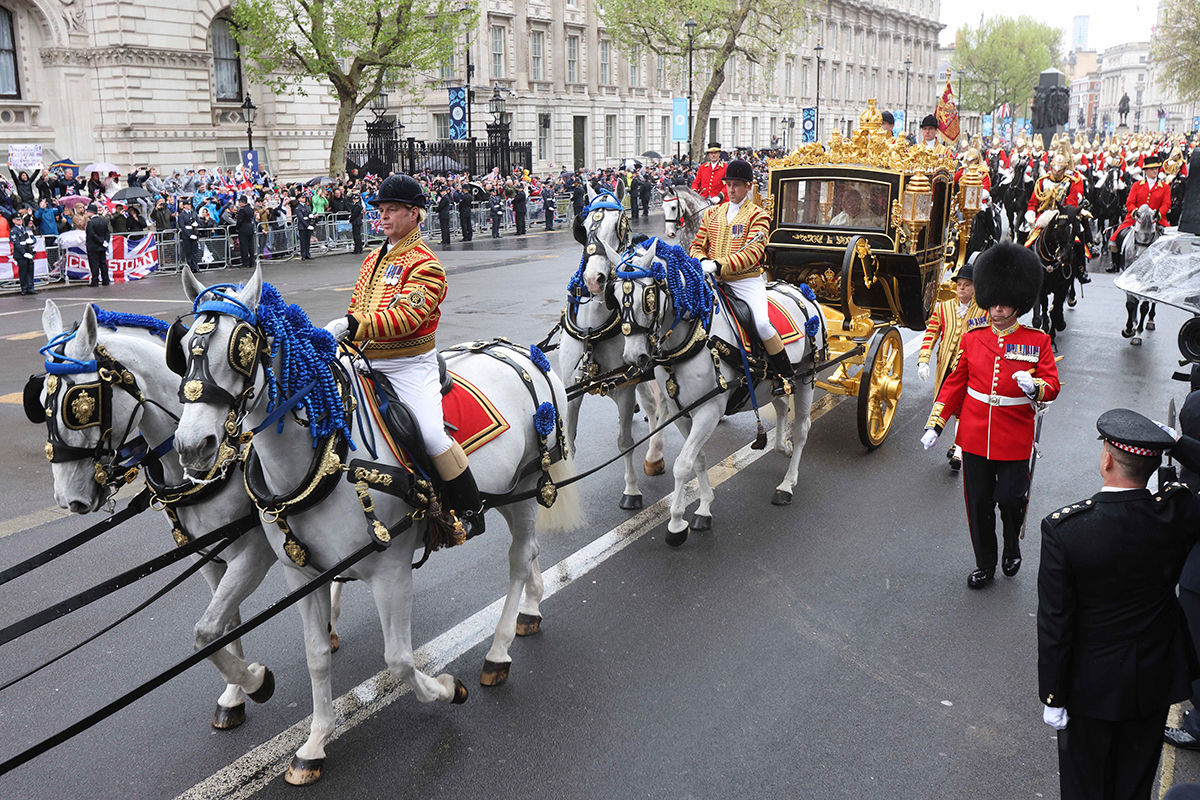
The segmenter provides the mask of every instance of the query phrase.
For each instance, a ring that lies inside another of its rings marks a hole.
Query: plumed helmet
[[[1068,158],[1061,152],[1056,152],[1051,161],[1051,170],[1065,170],[1068,165]]]
[[[418,181],[406,174],[400,173],[389,176],[381,183],[377,193],[371,200],[372,205],[388,202],[401,203],[423,209],[427,207],[427,198]]]
[[[1038,258],[1032,250],[1011,242],[1000,242],[979,254],[974,266],[975,297],[978,305],[985,310],[997,305],[1016,307],[1020,315],[1032,309],[1040,293],[1043,277],[1043,270]]]
[[[753,171],[751,165],[746,161],[742,159],[736,159],[729,162],[727,166],[724,178],[726,180],[740,180],[749,183],[753,183]]]
[[[928,114],[923,118],[920,127],[922,128],[931,127],[938,128],[938,123],[936,117],[932,114]]]

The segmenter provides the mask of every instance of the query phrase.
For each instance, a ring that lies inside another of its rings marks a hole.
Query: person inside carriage
[[[1160,179],[1162,163],[1162,157],[1156,153],[1144,156],[1142,167],[1144,177],[1132,186],[1126,200],[1126,216],[1111,238],[1110,247],[1114,271],[1124,268],[1122,249],[1125,238],[1135,223],[1134,214],[1144,203],[1155,213],[1156,224],[1165,225],[1171,205],[1171,188],[1168,182]]]
[[[705,272],[714,276],[730,294],[742,300],[748,305],[756,332],[762,341],[776,376],[772,392],[776,397],[790,394],[794,372],[781,338],[769,320],[766,284],[763,272],[766,238],[770,225],[770,215],[748,198],[754,179],[752,167],[746,160],[736,159],[727,165],[723,182],[730,199],[707,210],[689,249],[689,255],[700,260]]]
[[[407,174],[395,174],[384,180],[371,204],[380,210],[380,225],[388,241],[365,258],[346,315],[325,326],[340,341],[355,341],[377,375],[385,376],[399,399],[409,408],[430,459],[449,492],[448,504],[456,511],[468,538],[484,532],[483,503],[467,458],[460,444],[447,435],[442,412],[438,357],[435,348],[435,333],[441,316],[440,305],[447,293],[446,275],[440,261],[421,238],[419,226],[425,220],[427,199],[419,183]]]

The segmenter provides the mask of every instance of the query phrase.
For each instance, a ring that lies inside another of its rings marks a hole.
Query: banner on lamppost
[[[907,133],[906,122],[906,112],[902,110],[898,110],[893,112],[894,123],[893,128],[893,133],[900,136],[905,136]]]
[[[982,116],[982,125],[981,136],[992,136],[993,130],[993,118],[991,114],[987,114]]]
[[[1192,129],[1194,131],[1200,130],[1200,116],[1193,116]]]
[[[448,92],[449,96],[450,140],[467,140],[466,109],[466,87],[449,87]]]
[[[817,115],[815,107],[806,107],[801,109],[801,143],[808,143],[816,142],[816,127]]]
[[[248,172],[250,176],[258,176],[260,172],[259,154],[257,150],[241,150],[242,160],[243,169]]]
[[[672,99],[672,142],[688,142],[690,138],[690,132],[688,128],[689,102],[688,98],[677,97]]]

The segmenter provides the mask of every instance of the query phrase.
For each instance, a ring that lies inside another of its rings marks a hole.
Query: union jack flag
[[[159,270],[159,263],[155,237],[149,234],[141,237],[130,237],[115,235],[111,237],[108,252],[108,264],[111,280],[115,282],[124,282],[142,279]],[[74,280],[90,280],[90,270],[82,237],[77,240],[63,241],[65,234],[59,241],[68,278]]]

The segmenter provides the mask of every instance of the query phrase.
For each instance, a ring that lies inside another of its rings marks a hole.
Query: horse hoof
[[[1077,301],[1076,297],[1073,296],[1068,298],[1067,305],[1072,308],[1076,307]]]
[[[643,508],[643,499],[641,495],[629,495],[627,494],[622,496],[619,506],[622,510],[637,510]]]
[[[540,623],[543,618],[539,615],[520,613],[517,618],[516,627],[516,636],[530,636],[536,634],[540,631]]]
[[[1131,346],[1142,346],[1142,338],[1139,336],[1134,336],[1130,341]]]
[[[230,730],[238,727],[244,723],[246,719],[245,706],[244,702],[232,707],[225,707],[218,704],[212,722],[212,727],[219,730]]]
[[[498,663],[486,660],[480,678],[480,683],[484,686],[498,686],[503,684],[508,680],[510,669],[510,663]]]
[[[1123,329],[1121,332],[1122,337],[1126,338],[1130,338],[1134,336],[1134,331],[1130,329]]]
[[[246,694],[250,699],[258,704],[266,703],[272,696],[275,689],[275,680],[272,672],[265,667],[263,681],[258,690]]]
[[[666,533],[665,540],[668,545],[676,548],[681,546],[687,541],[689,530],[685,527],[682,531],[676,532],[669,531]]]
[[[1151,331],[1155,330],[1155,323],[1152,321],[1146,321],[1144,328],[1147,331]]]
[[[310,785],[316,783],[321,778],[324,759],[305,759],[295,755],[285,775],[285,780],[288,784],[296,786]]]
[[[712,517],[698,514],[695,514],[689,523],[690,530],[694,532],[706,532],[711,530],[712,526]]]
[[[647,476],[657,476],[665,473],[665,459],[660,459],[656,462],[644,461],[644,470]]]
[[[462,681],[455,677],[454,681],[455,687],[454,696],[451,701],[454,704],[458,705],[466,702],[468,695],[468,691],[466,686]]]
[[[339,636],[335,633],[331,633],[330,638],[330,643],[331,653],[335,653],[339,650],[340,644]]]
[[[771,501],[772,504],[778,506],[790,505],[792,502],[792,493],[790,492],[780,490],[776,490]]]

